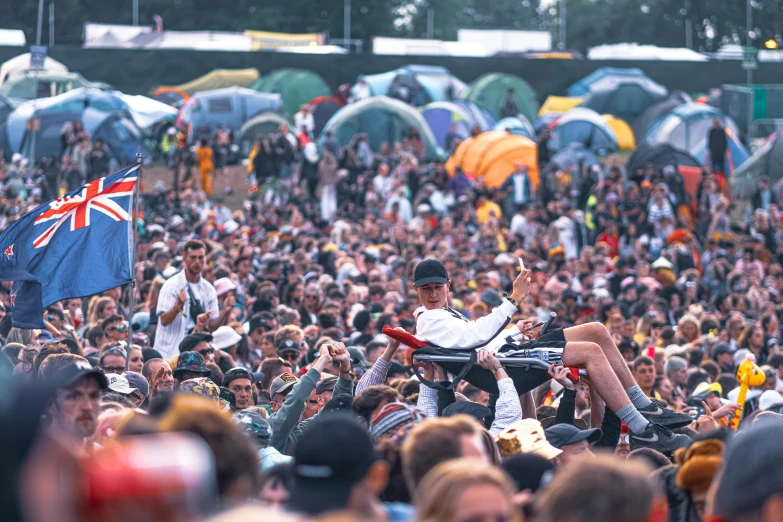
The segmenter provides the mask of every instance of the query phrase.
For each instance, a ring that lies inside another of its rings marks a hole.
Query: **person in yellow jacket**
[[[486,193],[481,193],[478,198],[476,212],[476,219],[479,225],[486,223],[490,216],[494,215],[499,220],[502,216],[502,211],[500,206],[496,203],[490,200]]]
[[[208,197],[212,197],[213,195],[212,177],[214,173],[214,155],[213,150],[209,147],[207,138],[202,138],[199,147],[196,151],[196,158],[199,168],[201,183],[201,189],[206,193]]]

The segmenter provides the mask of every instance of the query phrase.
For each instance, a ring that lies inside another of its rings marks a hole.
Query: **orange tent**
[[[535,142],[525,137],[508,133],[504,131],[487,131],[474,138],[469,138],[460,143],[451,158],[447,161],[445,166],[448,173],[453,176],[456,167],[460,166],[464,172],[473,174],[484,178],[487,187],[492,188],[500,187],[515,169],[516,163],[521,163],[527,166],[531,184],[537,191],[539,184],[539,176],[537,146]]]

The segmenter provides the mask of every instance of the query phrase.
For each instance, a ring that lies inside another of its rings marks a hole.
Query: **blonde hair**
[[[303,330],[299,327],[291,324],[287,324],[287,325],[280,327],[277,331],[274,336],[274,344],[276,345],[283,340],[289,339],[293,340],[298,335],[300,339],[304,338],[304,334]]]
[[[468,488],[475,486],[495,486],[504,496],[508,502],[509,517],[512,522],[519,522],[518,512],[512,507],[512,497],[515,491],[508,476],[501,470],[475,458],[463,458],[448,461],[440,464],[427,474],[420,484],[416,505],[417,509],[417,522],[449,522],[457,518],[456,508],[460,498]]]

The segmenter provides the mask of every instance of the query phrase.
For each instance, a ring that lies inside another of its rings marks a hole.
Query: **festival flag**
[[[137,164],[105,177],[90,182],[76,190],[39,206],[14,222],[0,237],[0,281],[15,281],[10,295],[13,327],[32,329],[43,327],[43,309],[60,300],[88,296],[128,283],[132,280],[134,241],[132,216],[135,192],[141,166]]]

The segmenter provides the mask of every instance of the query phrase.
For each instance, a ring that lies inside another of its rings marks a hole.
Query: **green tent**
[[[529,84],[523,79],[513,75],[500,73],[487,73],[478,78],[459,94],[459,98],[471,101],[500,117],[500,107],[509,87],[514,89],[516,98],[520,113],[530,121],[534,121],[538,116],[538,104],[535,92]]]
[[[783,178],[783,132],[779,131],[768,138],[756,152],[731,174],[730,181],[732,198],[748,200],[758,188],[758,179],[762,176],[767,176],[770,180],[770,184],[774,184]]]
[[[81,87],[95,87],[92,83],[86,80],[81,74],[72,72],[48,71],[25,70],[13,72],[0,88],[0,94],[6,97],[27,100],[56,96]]]
[[[291,127],[291,124],[285,117],[273,112],[263,112],[244,123],[240,129],[238,135],[238,141],[240,148],[240,153],[243,157],[247,157],[256,139],[263,135],[274,134],[278,133],[280,125],[286,125]]]
[[[319,96],[327,96],[331,94],[329,87],[323,79],[314,72],[300,69],[284,68],[272,72],[253,83],[250,88],[260,92],[277,93],[281,95],[284,108],[291,117],[300,110],[300,106]]]
[[[445,159],[445,155],[442,149],[438,146],[434,136],[423,118],[419,112],[404,102],[384,96],[374,96],[346,106],[340,109],[327,123],[323,130],[319,139],[323,140],[329,130],[341,145],[347,145],[359,133],[364,133],[368,135],[370,145],[374,151],[378,151],[382,143],[386,143],[390,146],[408,136],[413,128],[417,129],[424,142],[426,150],[425,155],[427,159]]]

